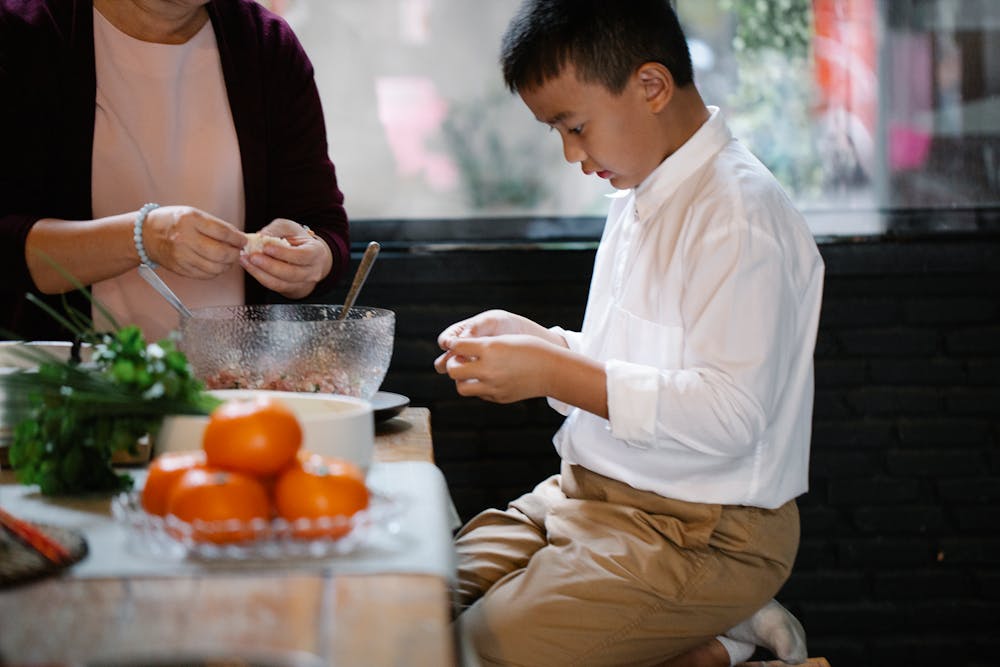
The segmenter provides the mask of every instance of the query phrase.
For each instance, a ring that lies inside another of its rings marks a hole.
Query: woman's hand
[[[153,210],[148,214],[144,223],[143,240],[147,253],[154,262],[177,274],[198,279],[211,279],[223,273],[239,260],[240,252],[246,240],[245,235],[231,224],[201,210],[187,206],[164,206]]]
[[[276,244],[265,244],[262,252],[239,256],[240,265],[265,287],[289,298],[301,298],[310,294],[317,283],[330,272],[333,261],[332,252],[324,241],[311,233],[303,226],[293,221],[279,218],[274,220],[260,231],[262,235],[284,238],[292,247]]]

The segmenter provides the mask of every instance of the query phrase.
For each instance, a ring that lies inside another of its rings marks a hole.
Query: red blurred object
[[[72,558],[71,554],[64,546],[48,537],[45,533],[28,522],[19,519],[0,508],[0,524],[10,532],[49,561],[59,565],[69,562]]]
[[[821,93],[820,107],[824,109],[841,108],[858,117],[864,127],[874,133],[877,120],[877,53],[876,32],[878,21],[875,0],[813,0],[815,28],[814,47],[816,80]]]
[[[837,149],[852,154],[862,168],[870,174],[873,161],[878,118],[877,37],[878,16],[876,0],[813,0],[815,78],[820,97],[817,104],[817,111]]]

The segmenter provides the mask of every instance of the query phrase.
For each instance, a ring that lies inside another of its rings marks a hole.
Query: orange
[[[358,467],[348,461],[302,452],[296,461],[279,475],[274,486],[274,501],[279,516],[291,522],[301,519],[314,520],[323,517],[330,517],[334,519],[331,526],[293,529],[297,537],[309,538],[324,537],[341,537],[350,531],[349,518],[369,506],[369,492],[365,484],[364,475]]]
[[[166,515],[168,496],[175,483],[188,469],[205,464],[205,455],[203,451],[184,451],[182,452],[166,452],[156,457],[150,464],[146,481],[141,494],[141,502],[143,507],[148,513],[161,516]]]
[[[270,503],[264,484],[255,478],[242,473],[206,467],[188,469],[176,482],[168,498],[167,513],[191,525],[196,521],[211,522],[239,521],[239,525],[227,526],[216,523],[212,526],[196,525],[192,526],[192,536],[194,540],[221,543],[245,541],[255,538],[254,531],[246,524],[257,519],[269,520]]]
[[[258,396],[250,399],[228,401],[215,409],[211,414],[203,436],[203,445],[208,465],[258,476],[274,475],[294,459],[303,437],[300,423],[291,408],[277,398]]]

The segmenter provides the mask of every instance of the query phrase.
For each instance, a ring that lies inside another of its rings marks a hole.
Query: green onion
[[[69,309],[65,318],[29,294],[29,298],[94,348],[91,363],[61,359],[41,349],[24,346],[15,352],[37,366],[0,375],[0,383],[5,395],[5,421],[15,424],[8,458],[19,482],[38,485],[44,495],[60,495],[93,492],[112,492],[130,488],[133,479],[112,469],[111,456],[120,450],[138,455],[138,441],[145,435],[155,436],[165,416],[176,414],[207,414],[222,401],[204,391],[204,385],[194,377],[186,358],[170,338],[147,345],[139,327],[129,326],[99,335],[86,325],[87,318]]]

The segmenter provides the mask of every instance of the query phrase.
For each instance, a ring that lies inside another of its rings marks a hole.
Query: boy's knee
[[[491,604],[487,598],[480,598],[477,602],[462,613],[456,621],[457,631],[474,649],[483,665],[531,665],[531,655],[521,655],[524,636],[515,619],[502,605]]]
[[[512,590],[503,590],[502,583],[499,590],[495,588],[462,613],[456,621],[457,631],[476,651],[484,665],[530,666],[539,665],[554,667],[561,665],[580,664],[578,651],[583,648],[566,641],[566,635],[556,627],[573,622],[561,616],[557,623],[553,626],[554,619],[536,604],[537,598],[533,596],[521,597]]]

